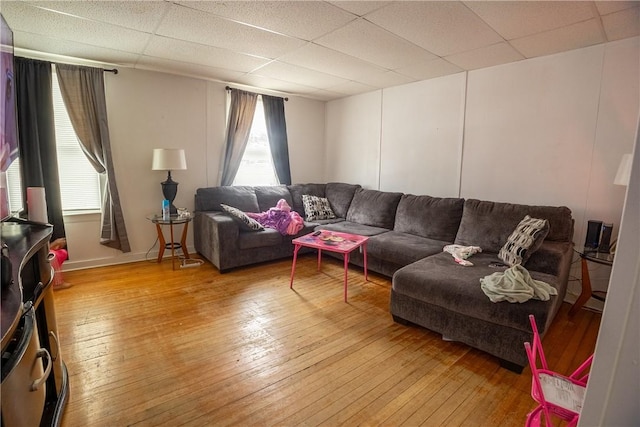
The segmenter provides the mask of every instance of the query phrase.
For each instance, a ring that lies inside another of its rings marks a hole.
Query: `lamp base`
[[[169,170],[167,180],[161,183],[163,195],[165,199],[169,201],[170,205],[170,215],[177,215],[177,209],[174,205],[173,202],[176,196],[177,192],[178,183],[172,180],[171,176],[171,172]]]

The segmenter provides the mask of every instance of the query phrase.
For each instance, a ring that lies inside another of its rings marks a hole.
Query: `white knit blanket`
[[[557,295],[557,290],[553,287],[545,282],[533,279],[525,268],[520,265],[516,265],[501,272],[497,272],[480,279],[481,287],[483,291],[493,303],[503,301],[523,303],[533,298],[545,301],[549,300],[551,295]]]

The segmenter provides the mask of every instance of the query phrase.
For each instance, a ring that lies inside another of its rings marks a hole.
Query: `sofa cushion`
[[[280,199],[284,199],[288,204],[290,206],[292,206],[292,200],[290,192],[286,185],[277,185],[273,186],[257,186],[254,188],[260,212],[264,212],[275,206]]]
[[[570,209],[566,207],[534,206],[467,199],[464,204],[464,208],[461,223],[455,240],[456,244],[468,246],[480,246],[483,251],[497,253],[505,243],[510,235],[525,215],[548,220],[549,224],[549,233],[545,240],[556,241],[571,241],[573,234],[573,222]]]
[[[312,195],[320,197],[325,197],[325,184],[316,184],[310,183],[308,184],[292,184],[287,186],[289,190],[291,195],[292,201],[291,207],[299,214],[304,217],[305,213],[302,198],[303,195]]]
[[[220,204],[222,210],[230,215],[239,226],[242,230],[249,231],[260,231],[265,230],[263,226],[255,220],[249,217],[243,212],[235,207],[229,206],[225,204]]]
[[[447,242],[453,242],[459,227],[463,212],[464,199],[458,198],[441,198],[424,195],[419,196],[406,194],[400,198],[395,219],[394,230],[415,235]]]
[[[506,243],[500,250],[497,257],[511,266],[524,264],[537,249],[541,246],[544,239],[548,234],[549,230],[549,225],[547,219],[540,219],[532,218],[527,214],[508,238]]]
[[[308,195],[303,195],[303,202],[305,214],[305,219],[308,221],[331,219],[335,218],[335,215],[330,206],[328,199],[316,196]]]
[[[361,185],[357,185],[342,183],[332,182],[326,184],[325,191],[325,195],[329,202],[335,215],[340,218],[346,218],[347,213],[355,193],[357,189],[361,188]]]
[[[327,230],[340,232],[354,234],[364,236],[371,236],[381,234],[389,231],[388,229],[366,225],[352,222],[346,220],[328,224],[324,224],[317,227],[317,229]]]
[[[441,307],[452,312],[463,313],[467,316],[488,322],[524,331],[530,331],[527,314],[533,314],[538,319],[546,319],[553,305],[547,301],[532,300],[519,304],[514,304],[506,302],[492,303],[482,290],[479,279],[506,268],[494,268],[489,265],[498,261],[496,254],[480,253],[469,258],[474,267],[466,267],[455,263],[451,255],[445,252],[419,260],[397,271],[393,277],[392,286],[394,291],[428,304]],[[557,288],[557,277],[539,272],[530,271],[532,278],[543,281]],[[560,297],[551,296],[552,301]]]
[[[393,229],[397,207],[403,193],[385,192],[360,188],[356,191],[346,216],[347,221],[348,221],[370,226],[384,228],[389,230]]]
[[[244,232],[240,232],[238,238],[238,246],[240,249],[263,248],[274,246],[277,246],[283,243],[283,237],[276,229],[266,229],[262,232],[258,233]]]
[[[195,211],[221,211],[221,203],[238,208],[244,212],[259,212],[259,207],[256,195],[253,187],[249,186],[222,186],[216,187],[200,188],[196,190],[195,203]]]
[[[440,253],[447,242],[443,241],[430,239],[406,233],[395,231],[390,231],[370,237],[367,243],[367,251],[369,255],[388,261],[400,266],[404,266],[428,256]]]

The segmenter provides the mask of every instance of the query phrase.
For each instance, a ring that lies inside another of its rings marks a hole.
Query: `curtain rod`
[[[110,72],[116,75],[118,74],[118,69],[103,69],[103,72]]]
[[[234,88],[229,87],[231,86],[226,86],[225,90],[226,89],[228,91],[229,91]],[[284,99],[283,97],[284,101],[288,101],[289,100],[288,97],[284,97]],[[261,94],[257,93],[260,95],[263,95]],[[268,95],[266,96],[270,96],[272,95]]]

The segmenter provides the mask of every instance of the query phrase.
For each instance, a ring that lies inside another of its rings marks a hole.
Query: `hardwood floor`
[[[518,375],[499,367],[495,358],[462,344],[442,341],[439,335],[419,327],[409,327],[393,323],[388,309],[391,280],[371,273],[366,283],[359,268],[349,270],[349,302],[342,302],[342,262],[325,257],[321,272],[317,272],[315,255],[306,255],[299,258],[293,291],[289,289],[290,259],[244,268],[222,275],[211,265],[172,271],[170,259],[161,264],[146,262],[64,273],[73,287],[54,292],[63,356],[70,374],[70,397],[63,419],[63,426],[250,425],[416,425],[523,426],[527,412],[535,406],[530,397],[530,370]],[[565,303],[543,343],[550,363],[556,370],[568,372],[593,351],[601,315],[584,310],[568,318],[569,305]]]

